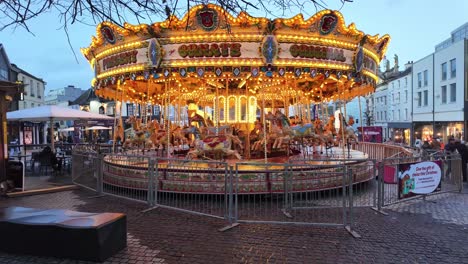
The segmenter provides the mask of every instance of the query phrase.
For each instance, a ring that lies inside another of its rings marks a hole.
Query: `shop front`
[[[411,128],[412,130],[412,124],[410,123],[405,123],[399,122],[401,123],[388,123],[389,132],[391,140],[394,142],[398,144],[410,146],[411,144],[412,139],[411,137],[412,133]]]
[[[440,138],[442,142],[448,142],[448,139],[452,137],[456,139],[463,140],[465,139],[464,122],[461,121],[457,122],[435,122],[434,124],[431,122],[414,122],[414,139],[420,139],[423,141],[427,140],[427,141],[431,142],[433,137]]]

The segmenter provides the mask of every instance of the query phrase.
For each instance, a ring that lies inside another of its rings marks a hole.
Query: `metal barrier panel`
[[[151,176],[152,170],[150,163],[150,157],[144,156],[136,156],[116,154],[108,154],[103,159],[102,172],[102,191],[107,194],[113,195],[137,201],[150,203],[149,181]]]
[[[346,178],[344,166],[336,166],[301,164],[290,164],[238,163],[235,170],[235,198],[237,210],[235,214],[239,222],[288,223],[318,225],[345,225],[347,205],[346,184]]]
[[[155,173],[154,188],[155,192],[153,205],[161,206],[181,211],[202,215],[231,220],[231,215],[228,209],[229,205],[229,196],[232,192],[228,183],[231,182],[231,170],[226,162],[172,159],[157,158],[155,165]]]
[[[72,182],[75,184],[95,191],[99,191],[98,181],[99,176],[100,178],[101,164],[100,157],[95,153],[72,153]]]
[[[288,173],[286,165],[280,164],[254,163],[237,163],[235,168],[234,179],[234,184],[233,188],[235,196],[235,218],[239,221],[274,221],[278,222],[289,220],[285,214],[287,206],[286,191],[286,178]]]
[[[461,191],[462,185],[462,163],[460,155],[441,152],[437,152],[430,155],[423,155],[420,157],[409,157],[386,159],[381,162],[378,167],[379,183],[379,195],[378,193],[379,206],[385,206],[429,195],[434,195],[446,192],[457,191]],[[441,169],[441,190],[422,195],[417,195],[407,198],[400,198],[399,195],[400,186],[399,175],[399,167],[405,164],[417,163],[424,161],[440,161]]]
[[[354,207],[377,207],[378,175],[377,160],[363,159],[346,159],[326,158],[312,160],[289,160],[294,164],[311,164],[307,166],[311,166],[314,164],[318,166],[333,166],[337,164],[341,166],[346,166],[351,175],[350,183],[353,187],[353,191],[354,195],[353,204]]]

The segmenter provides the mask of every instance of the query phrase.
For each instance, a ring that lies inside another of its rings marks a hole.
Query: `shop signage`
[[[399,189],[398,195],[399,199],[411,197],[416,195],[427,194],[437,191],[441,191],[441,185],[442,165],[441,161],[426,161],[424,162],[399,164],[398,169],[398,191]]]
[[[189,58],[200,57],[241,57],[241,43],[222,43],[218,44],[214,43],[215,44],[183,44],[178,47],[178,52],[180,57],[184,58],[189,57]]]

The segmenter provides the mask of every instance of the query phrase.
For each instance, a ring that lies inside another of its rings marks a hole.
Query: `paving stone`
[[[429,197],[424,201],[420,199],[393,205],[384,209],[389,215],[385,216],[366,208],[355,209],[355,229],[363,238],[354,240],[343,228],[308,226],[254,224],[244,224],[225,232],[216,231],[227,224],[221,220],[178,212],[168,209],[159,208],[146,213],[141,212],[148,207],[144,204],[110,196],[89,199],[94,194],[82,189],[78,190],[10,199],[0,198],[1,206],[19,206],[43,208],[57,208],[88,212],[122,212],[127,214],[128,228],[128,247],[109,259],[104,263],[443,263],[468,263],[468,244],[465,240],[468,236],[468,193],[451,193],[441,194]],[[0,252],[0,263],[89,263],[74,260],[11,254]]]

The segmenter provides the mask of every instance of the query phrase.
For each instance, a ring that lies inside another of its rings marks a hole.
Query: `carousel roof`
[[[242,11],[236,18],[216,4],[194,6],[182,19],[173,16],[164,21],[151,24],[132,25],[125,22],[123,27],[107,22],[100,23],[90,46],[81,50],[94,69],[95,77],[92,82],[97,96],[126,101],[156,103],[167,102],[172,103],[178,100],[196,100],[200,103],[211,102],[214,96],[236,94],[257,95],[261,93],[263,99],[283,101],[299,98],[317,102],[341,99],[347,100],[356,96],[368,94],[374,90],[377,79],[378,66],[386,51],[390,36],[368,35],[357,29],[353,23],[346,26],[342,15],[339,11],[324,10],[307,19],[300,14],[290,18],[269,19],[253,17]]]

